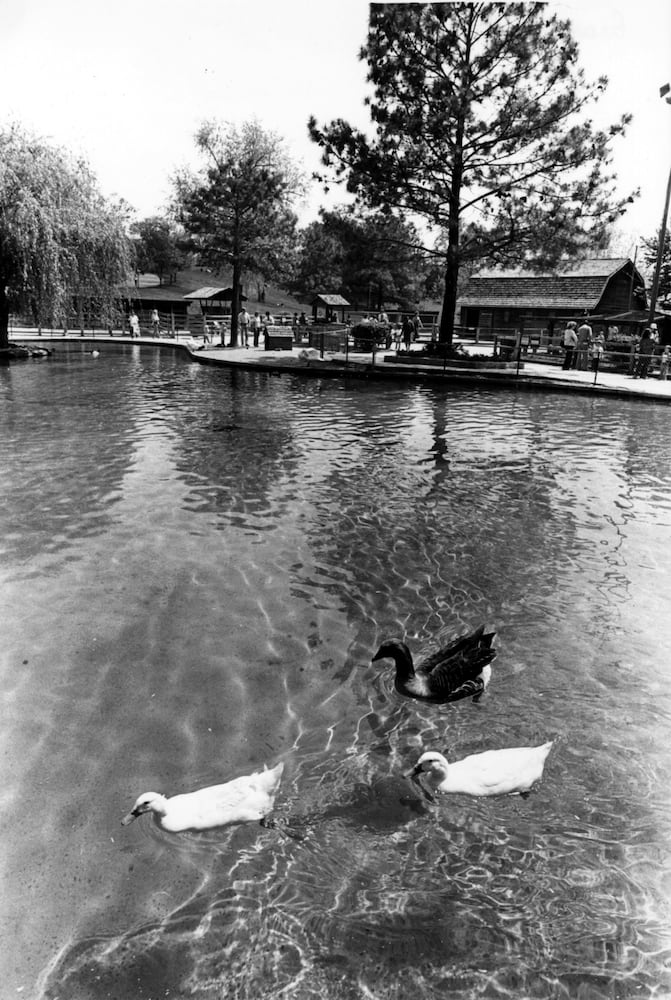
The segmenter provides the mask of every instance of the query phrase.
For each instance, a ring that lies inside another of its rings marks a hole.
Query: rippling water
[[[96,360],[76,345],[49,360],[0,368],[1,474],[3,774],[3,996],[80,1000],[142,998],[338,998],[616,998],[668,996],[671,991],[669,733],[671,450],[668,407],[637,402],[278,377],[204,368],[169,352],[105,347]],[[275,809],[296,837],[250,824],[201,834],[165,835],[146,817],[124,829],[119,821],[141,791],[183,792],[283,759],[287,765]],[[396,695],[389,664],[369,662],[382,637],[404,635],[416,654],[481,621],[498,631],[492,683],[482,702],[432,707]],[[451,797],[431,806],[401,776],[423,747],[445,748],[454,759],[484,748],[535,743],[556,738],[543,780],[528,800]]]

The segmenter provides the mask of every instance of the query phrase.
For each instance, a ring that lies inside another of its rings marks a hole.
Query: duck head
[[[410,674],[414,672],[412,655],[407,645],[402,641],[398,639],[388,639],[383,642],[376,653],[372,658],[371,662],[375,662],[381,659],[388,658],[392,659],[395,663],[396,667]]]
[[[446,778],[448,767],[448,763],[445,757],[440,753],[436,751],[428,751],[421,755],[415,766],[406,773],[406,777],[416,780],[421,774],[426,774],[431,784],[435,786],[440,784]]]
[[[153,812],[159,815],[165,815],[167,802],[166,797],[158,793],[148,792],[150,793],[144,793],[138,797],[132,810],[123,818],[121,822],[124,826],[130,824],[135,819],[147,812]]]

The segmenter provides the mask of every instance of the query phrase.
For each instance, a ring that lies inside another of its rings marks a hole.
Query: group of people
[[[586,370],[590,362],[592,370],[597,371],[605,350],[606,341],[603,332],[595,334],[587,321],[583,320],[580,326],[574,321],[569,321],[563,335],[564,361],[562,367],[565,371],[571,369]],[[629,372],[635,378],[647,378],[659,343],[657,324],[653,323],[645,328],[640,338],[636,335],[631,339]],[[665,345],[660,356],[660,379],[667,380],[671,356],[671,349]],[[609,337],[615,338],[619,332],[617,327],[609,327]]]
[[[129,329],[131,339],[139,338],[141,334],[140,321],[138,316],[133,308],[128,317]],[[150,316],[151,334],[152,337],[160,337],[160,319],[158,309],[153,309]]]
[[[645,328],[639,339],[637,335],[632,338],[631,351],[630,374],[635,378],[647,378],[654,358],[659,340],[658,331],[656,323],[652,323],[649,327]],[[671,361],[671,351],[668,345],[664,345],[660,357],[660,379],[664,380],[668,378],[669,365]]]
[[[403,347],[408,351],[412,343],[418,339],[423,328],[423,323],[417,310],[413,316],[407,315],[403,316],[400,322],[396,321],[390,322],[388,315],[384,310],[378,314],[364,315],[360,323],[371,323],[386,329],[385,345],[388,350],[393,346],[397,352]]]
[[[580,326],[574,321],[569,321],[563,334],[564,361],[562,366],[563,370],[587,370],[590,363],[592,370],[597,371],[605,350],[605,335],[601,332],[594,334],[592,328],[584,319]]]

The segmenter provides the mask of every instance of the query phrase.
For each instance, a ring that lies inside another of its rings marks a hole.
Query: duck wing
[[[457,636],[446,645],[442,647],[421,662],[418,669],[429,673],[437,666],[446,660],[449,660],[460,653],[479,648],[490,649],[496,632],[484,634],[484,625],[482,625],[472,633],[462,636]]]
[[[491,646],[495,633],[484,634],[484,625],[470,635],[459,637],[421,662],[416,669],[417,673],[425,676],[432,694],[447,700],[455,700],[482,692],[484,685],[480,675],[484,667],[495,658],[496,652]]]

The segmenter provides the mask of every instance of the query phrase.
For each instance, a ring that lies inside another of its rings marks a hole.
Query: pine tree
[[[462,263],[477,260],[546,266],[565,254],[576,255],[603,243],[609,223],[624,209],[613,195],[614,178],[610,173],[610,140],[625,131],[628,115],[605,131],[597,131],[585,113],[607,85],[605,77],[589,85],[577,63],[578,52],[569,23],[548,15],[545,4],[461,3],[395,4],[371,4],[367,42],[359,55],[367,62],[372,94],[367,100],[372,122],[372,136],[339,119],[321,128],[313,117],[309,123],[310,136],[323,148],[323,164],[361,203],[423,220],[433,232],[441,232],[444,243],[445,288],[439,339],[451,343],[459,272]]]
[[[664,236],[657,294],[657,303],[666,302],[671,298],[671,233],[666,228]],[[659,229],[654,237],[643,239],[643,260],[651,276],[656,271],[660,234]]]

